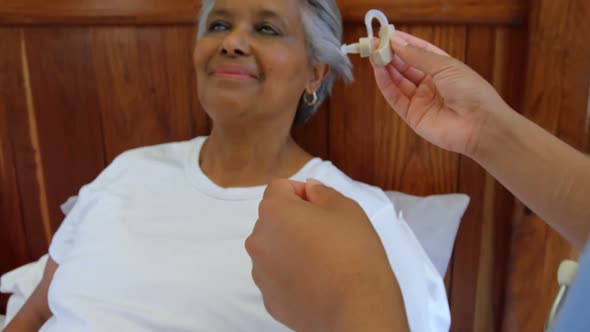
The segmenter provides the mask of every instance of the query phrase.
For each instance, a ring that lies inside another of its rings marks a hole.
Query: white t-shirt
[[[203,174],[198,164],[200,149],[207,137],[198,137],[193,140],[135,149],[122,154],[91,183],[81,188],[77,202],[53,238],[49,251],[51,256],[59,265],[49,289],[48,298],[53,316],[40,331],[289,331],[286,327],[274,320],[265,310],[260,292],[251,279],[251,261],[244,248],[244,241],[251,232],[257,219],[257,209],[266,186],[243,188],[220,188]],[[450,323],[449,310],[443,281],[407,225],[396,217],[392,204],[380,189],[351,180],[329,162],[316,158],[308,162],[292,179],[302,181],[313,177],[358,202],[369,217],[384,244],[392,268],[399,282],[412,331],[448,331]]]

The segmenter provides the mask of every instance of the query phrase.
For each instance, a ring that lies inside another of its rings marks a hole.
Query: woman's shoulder
[[[165,143],[155,145],[139,147],[127,150],[118,155],[97,177],[90,185],[94,187],[99,186],[103,186],[123,177],[133,177],[148,173],[155,176],[166,170],[183,170],[187,159],[193,149],[204,137],[197,137],[191,140]]]
[[[302,178],[296,180],[304,181],[308,178],[312,178],[317,180],[339,192],[345,196],[357,202],[362,207],[365,212],[370,217],[385,207],[389,207],[392,204],[381,188],[369,184],[354,180],[334,165],[329,161],[318,161],[304,174]]]
[[[125,163],[141,161],[151,161],[155,160],[164,161],[173,161],[178,160],[183,161],[186,156],[195,145],[204,140],[204,137],[197,137],[190,140],[164,143],[154,145],[138,147],[124,151],[115,158],[112,163]]]

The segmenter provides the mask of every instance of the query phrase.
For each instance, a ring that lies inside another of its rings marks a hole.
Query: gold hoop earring
[[[316,92],[312,93],[314,94],[304,94],[303,99],[304,103],[309,106],[313,106],[317,103],[318,97]],[[311,96],[311,100],[310,101],[309,96]]]

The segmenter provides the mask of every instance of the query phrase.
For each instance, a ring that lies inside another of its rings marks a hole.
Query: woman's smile
[[[235,65],[218,65],[213,68],[210,72],[211,76],[222,79],[237,80],[244,80],[248,81],[253,80],[258,80],[260,75],[254,70],[250,69],[245,66]]]

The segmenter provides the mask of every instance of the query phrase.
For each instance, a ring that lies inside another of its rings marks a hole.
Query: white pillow
[[[392,202],[398,214],[403,213],[404,218],[423,247],[441,276],[445,275],[453,248],[457,231],[462,217],[469,202],[469,197],[461,194],[437,195],[422,197],[408,195],[400,192],[386,191],[387,195]],[[33,291],[41,279],[47,259],[47,254],[36,262],[25,265],[2,276],[0,280],[0,292],[13,294],[10,298],[7,306],[6,323],[15,315]],[[78,198],[74,196],[69,198],[61,207],[63,213],[68,214]]]
[[[460,194],[435,195],[423,197],[415,196],[393,191],[386,191],[387,195],[392,202],[397,213],[403,213],[404,218],[416,236],[439,273],[444,277],[453,249],[456,236],[461,219],[467,207],[470,200],[467,195]]]

